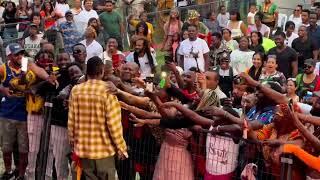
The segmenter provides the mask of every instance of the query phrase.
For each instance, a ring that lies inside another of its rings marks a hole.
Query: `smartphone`
[[[154,74],[150,74],[150,76],[146,77],[145,81],[146,83],[146,89],[150,91],[151,93],[154,89],[153,90],[154,84],[153,86],[154,78]]]
[[[293,100],[291,98],[288,104],[288,105],[290,109],[290,110],[294,112],[293,105]]]
[[[21,69],[23,72],[27,72],[28,68],[28,59],[25,57],[23,57],[21,61]]]

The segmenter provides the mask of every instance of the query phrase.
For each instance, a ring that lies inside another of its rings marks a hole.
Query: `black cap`
[[[312,59],[307,59],[304,61],[304,65],[307,65],[315,67],[316,63],[316,61]]]
[[[72,15],[73,15],[72,11],[68,10],[67,12],[66,10],[65,16]]]
[[[229,62],[230,60],[230,53],[228,51],[224,50],[223,51],[217,54],[217,57],[220,62],[222,61],[227,62],[225,61]]]

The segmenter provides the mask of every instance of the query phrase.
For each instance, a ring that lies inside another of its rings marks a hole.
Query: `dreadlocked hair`
[[[150,49],[149,41],[147,40],[148,39],[142,36],[140,36],[136,38],[134,42],[135,43],[140,40],[142,40],[144,43],[144,52],[146,53],[148,60],[148,62],[152,70],[153,73],[155,71],[155,67],[152,55]],[[134,61],[140,68],[140,63],[138,59],[139,55],[137,52],[134,52],[133,57],[134,57]]]

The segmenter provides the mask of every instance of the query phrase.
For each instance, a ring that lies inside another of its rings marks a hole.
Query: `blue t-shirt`
[[[251,108],[249,112],[248,111],[247,116],[250,122],[251,121],[256,120],[265,125],[272,123],[274,117],[275,111],[275,106],[268,106],[259,111],[256,110],[256,107]]]

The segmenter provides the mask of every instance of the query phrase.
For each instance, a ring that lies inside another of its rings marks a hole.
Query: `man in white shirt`
[[[285,27],[285,31],[286,35],[285,44],[290,47],[292,47],[292,44],[293,40],[299,37],[295,32],[294,34],[295,27],[295,23],[291,21],[287,21],[289,22],[286,22]]]
[[[85,33],[85,39],[79,43],[83,44],[86,48],[86,51],[87,55],[86,62],[91,58],[95,56],[99,56],[97,57],[102,58],[103,50],[102,46],[95,40],[97,36],[97,33],[96,33],[94,28],[92,27],[87,27]]]
[[[184,68],[184,71],[188,71],[191,67],[195,67],[200,71],[204,72],[208,70],[209,64],[209,48],[207,44],[204,40],[197,37],[198,35],[198,27],[190,24],[188,28],[189,38],[181,42],[180,47],[178,50],[178,55],[180,55],[180,59],[179,66]]]
[[[94,18],[98,19],[99,17],[96,11],[94,10],[93,9],[93,0],[84,0],[84,8],[78,15],[74,16],[74,19],[78,32],[83,35],[87,26],[88,26],[88,22],[90,18]]]
[[[156,54],[153,48],[151,48],[150,49],[149,42],[145,37],[138,37],[134,43],[135,51],[130,53],[127,57],[126,60],[128,62],[134,62],[139,65],[142,79],[146,79],[146,77],[150,77],[151,74],[155,74],[155,72],[157,64],[156,58]]]
[[[42,34],[39,34],[39,31],[37,25],[33,24],[30,24],[29,33],[31,35],[24,39],[22,43],[25,50],[29,57],[34,58],[36,55],[40,50],[40,45],[42,38]]]

